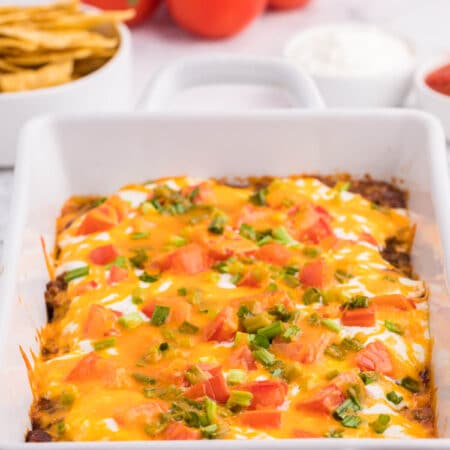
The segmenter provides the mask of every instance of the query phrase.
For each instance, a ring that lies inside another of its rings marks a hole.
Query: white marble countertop
[[[450,9],[449,0],[379,0],[372,2],[365,0],[314,0],[308,8],[286,13],[269,13],[258,19],[243,33],[232,39],[214,42],[201,40],[186,34],[171,23],[166,11],[161,10],[152,22],[133,30],[134,62],[134,99],[138,100],[146,84],[160,67],[183,56],[210,53],[222,53],[279,56],[287,39],[295,32],[309,26],[329,22],[357,20],[378,24],[404,35],[415,45],[421,58],[445,51],[450,52]],[[9,170],[0,170],[0,240],[4,239],[4,232],[8,219],[13,173]],[[237,102],[245,102],[245,97],[236,92],[235,97]],[[0,4],[13,3],[9,0],[0,0]]]

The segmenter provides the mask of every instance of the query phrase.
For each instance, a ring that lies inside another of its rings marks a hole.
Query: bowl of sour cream
[[[290,63],[312,75],[328,107],[392,107],[401,105],[410,89],[416,62],[415,52],[408,42],[397,36],[372,25],[356,23],[343,23],[312,27],[293,36],[286,45],[284,55]]]

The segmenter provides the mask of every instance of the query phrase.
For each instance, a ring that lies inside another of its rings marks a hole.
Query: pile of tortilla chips
[[[0,6],[0,92],[15,92],[35,89],[63,84],[84,76],[96,70],[107,62],[116,52],[120,44],[117,24],[134,16],[134,10],[98,12],[80,10],[79,0],[68,0],[68,1],[45,5],[27,7],[17,6]]]

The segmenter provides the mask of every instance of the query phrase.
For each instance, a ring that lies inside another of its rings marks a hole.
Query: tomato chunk
[[[119,256],[119,252],[117,250],[114,246],[110,244],[110,245],[101,246],[96,248],[89,253],[89,258],[94,264],[99,265],[104,265],[108,264],[112,262]]]
[[[375,308],[385,309],[392,308],[401,310],[405,311],[409,311],[417,308],[413,300],[402,295],[398,294],[394,294],[392,295],[385,295],[373,297],[371,300],[372,303]]]
[[[366,347],[357,353],[356,358],[357,366],[362,370],[376,371],[385,375],[392,375],[393,371],[393,363],[389,352],[385,345],[380,341],[374,341],[366,346]]]
[[[178,422],[170,423],[164,431],[163,435],[165,440],[201,440],[201,434],[199,430],[188,427],[182,423]]]
[[[253,399],[250,408],[253,409],[270,409],[275,408],[283,404],[288,390],[287,384],[279,380],[265,380],[261,381],[257,381],[240,386],[239,389],[253,393]]]
[[[253,428],[260,429],[275,429],[281,427],[282,412],[275,410],[257,410],[255,411],[246,411],[240,415],[240,420],[242,424]]]
[[[271,264],[276,265],[282,266],[287,264],[290,259],[292,255],[291,251],[283,245],[278,243],[270,243],[263,246],[256,252],[255,256],[259,259]]]
[[[231,368],[240,368],[244,369],[248,371],[252,370],[256,370],[257,367],[256,362],[251,351],[250,350],[247,345],[241,345],[232,352],[228,360],[228,363]]]
[[[192,308],[190,304],[183,300],[179,297],[166,297],[162,298],[154,298],[146,302],[143,307],[142,311],[147,317],[151,319],[156,305],[169,307],[170,309],[169,315],[167,319],[167,323],[171,323],[175,325],[179,325],[185,321],[189,320]]]
[[[115,265],[111,265],[108,281],[109,284],[112,284],[120,282],[128,278],[128,272],[126,269],[119,267]]]
[[[73,291],[74,296],[78,296],[83,295],[97,288],[98,287],[98,283],[96,281],[92,280],[87,282],[86,282],[76,285]]]
[[[331,217],[327,210],[322,207],[310,205],[307,208],[302,210],[296,217],[293,224],[296,231],[294,233],[299,241],[307,243],[318,244],[326,238],[334,236],[334,234],[330,224],[331,220]]]
[[[140,405],[134,406],[122,413],[116,414],[114,416],[115,420],[121,425],[130,425],[150,423],[158,419],[160,414],[167,412],[168,408],[164,402],[160,400],[154,400]]]
[[[345,310],[341,318],[341,323],[346,326],[351,326],[370,327],[375,326],[375,310],[370,306],[366,308],[359,308],[351,310]]]
[[[220,403],[224,403],[228,400],[230,393],[229,389],[222,371],[220,367],[209,370],[211,378],[196,384],[189,388],[185,393],[186,397],[194,399],[204,397],[202,396],[207,396]]]
[[[319,258],[305,265],[302,269],[300,273],[300,280],[305,287],[310,287],[323,288],[327,286],[331,281],[332,277],[331,271],[329,265],[321,258]]]
[[[228,341],[233,339],[238,329],[238,323],[237,316],[234,310],[230,307],[225,307],[204,329],[203,336],[206,341]]]
[[[100,357],[95,352],[91,352],[82,358],[66,377],[67,382],[101,382],[106,385],[113,385],[116,380],[116,368],[113,362],[109,360]]]
[[[296,405],[298,409],[307,409],[316,412],[326,414],[330,414],[345,400],[345,396],[341,390],[334,384],[330,384],[324,388],[320,389],[314,393],[312,395],[309,399]]]
[[[106,336],[118,335],[120,333],[117,320],[117,316],[115,312],[100,305],[95,304],[91,304],[83,329],[84,336],[90,339],[100,339]]]
[[[182,273],[190,275],[194,275],[203,272],[209,268],[211,264],[207,249],[196,243],[192,243],[180,248],[168,256],[168,260],[167,262],[170,269],[177,273]]]
[[[360,235],[359,240],[365,242],[366,242],[376,247],[378,247],[378,243],[374,237],[371,234],[364,232]]]
[[[204,182],[194,186],[190,186],[186,187],[181,191],[184,196],[191,196],[196,190],[196,194],[192,199],[195,205],[202,204],[211,204],[215,202],[216,198],[214,192],[209,183]]]

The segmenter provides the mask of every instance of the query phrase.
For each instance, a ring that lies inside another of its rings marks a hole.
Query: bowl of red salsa
[[[439,118],[444,128],[448,140],[450,141],[450,56],[427,64],[418,70],[416,77],[416,86],[417,102],[419,107],[424,110],[431,113]]]

